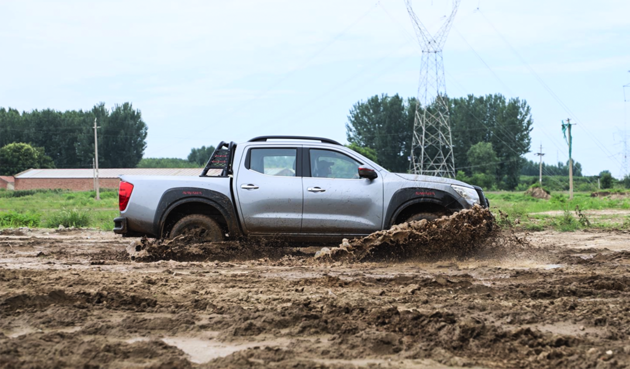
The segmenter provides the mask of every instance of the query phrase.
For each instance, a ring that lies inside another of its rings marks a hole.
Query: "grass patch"
[[[526,230],[537,231],[550,228],[562,231],[573,231],[590,227],[602,229],[630,229],[630,220],[624,219],[621,225],[620,220],[588,219],[582,212],[589,210],[618,209],[630,209],[630,198],[591,197],[591,192],[574,193],[574,198],[569,200],[568,192],[554,192],[550,199],[546,200],[534,198],[521,192],[491,192],[486,194],[491,204],[491,208],[497,215],[499,210],[505,214],[515,226]],[[547,212],[556,212],[556,214],[540,214]],[[576,211],[577,207],[581,211]]]
[[[84,227],[97,228],[108,231],[113,229],[113,219],[118,216],[118,195],[116,189],[101,189],[100,202],[94,199],[95,191],[74,192],[63,190],[36,190],[14,191],[0,191],[0,220],[0,228],[5,228],[21,226],[36,227],[48,227],[57,228],[60,224],[66,227]],[[33,217],[37,217],[38,221],[26,221],[23,214]]]
[[[19,213],[15,211],[9,211],[7,212],[0,212],[0,228],[7,228],[30,227],[39,227],[41,219],[41,215],[37,213],[27,212],[29,213]]]
[[[580,224],[575,218],[571,212],[567,210],[562,216],[556,218],[554,224],[555,228],[559,231],[566,232],[574,231],[580,228]]]
[[[63,210],[49,214],[45,222],[45,227],[50,228],[56,228],[60,226],[68,228],[70,227],[81,228],[89,226],[91,222],[91,218],[88,212],[81,210],[74,209],[70,210]]]

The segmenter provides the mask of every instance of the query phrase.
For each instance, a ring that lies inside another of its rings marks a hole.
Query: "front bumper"
[[[475,189],[479,197],[479,201],[482,208],[489,208],[490,206],[489,201],[485,196],[481,187],[477,186],[473,186]]]

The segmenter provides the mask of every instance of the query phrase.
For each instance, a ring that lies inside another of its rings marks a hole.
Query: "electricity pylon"
[[[438,31],[433,36],[419,19],[413,10],[410,0],[406,0],[407,10],[412,20],[422,53],[418,94],[418,103],[415,114],[411,154],[411,171],[416,174],[430,175],[444,177],[455,177],[455,168],[448,108],[445,83],[442,50],[458,8],[460,0],[452,0],[453,7],[451,13]]]

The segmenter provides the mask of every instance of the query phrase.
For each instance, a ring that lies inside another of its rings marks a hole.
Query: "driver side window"
[[[311,177],[350,179],[359,179],[358,173],[358,169],[361,163],[346,155],[335,151],[328,150],[310,149],[310,161]]]

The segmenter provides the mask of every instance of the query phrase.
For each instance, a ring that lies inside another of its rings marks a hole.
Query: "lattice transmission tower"
[[[411,152],[411,171],[416,174],[430,175],[444,177],[455,177],[455,168],[448,108],[448,104],[446,100],[446,91],[442,50],[446,40],[459,6],[460,0],[453,0],[451,13],[436,33],[432,35],[414,13],[410,0],[406,0],[406,7],[414,25],[415,30],[422,52],[418,98],[419,103],[416,107]]]

